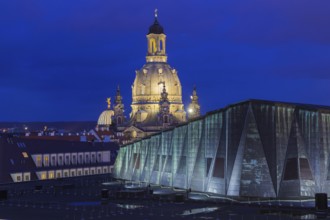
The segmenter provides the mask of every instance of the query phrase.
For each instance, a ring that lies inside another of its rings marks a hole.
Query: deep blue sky
[[[196,83],[203,113],[220,108],[232,103],[252,98],[330,105],[330,1],[326,0],[313,1],[309,0],[220,0],[216,1],[172,0],[124,0],[120,1],[98,0],[0,0],[0,121],[20,121],[97,120],[98,116],[106,107],[105,98],[115,94],[116,85],[120,84],[126,108],[126,113],[130,113],[131,88],[135,75],[135,70],[140,69],[145,62],[146,48],[146,34],[153,21],[153,10],[158,7],[160,24],[164,27],[167,37],[167,50],[169,64],[178,70],[183,88],[184,102],[187,106],[193,85]]]

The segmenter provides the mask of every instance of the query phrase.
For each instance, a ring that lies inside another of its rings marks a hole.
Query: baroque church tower
[[[146,131],[158,131],[166,127],[175,125],[186,121],[186,114],[182,100],[182,90],[177,71],[167,63],[166,44],[166,36],[163,29],[158,20],[157,10],[156,8],[154,22],[150,27],[147,36],[147,49],[146,64],[141,69],[136,71],[136,76],[132,88],[132,110],[130,114],[130,120],[131,124]]]
[[[170,126],[172,122],[172,115],[169,111],[170,107],[170,104],[168,98],[168,94],[166,91],[166,87],[164,83],[163,87],[163,90],[161,94],[161,99],[159,105],[160,111],[158,119],[161,125],[162,123],[163,127],[165,127]]]
[[[114,114],[114,118],[117,126],[121,126],[125,121],[124,109],[124,105],[122,101],[123,98],[122,97],[120,92],[120,88],[119,85],[118,85],[115,98]]]

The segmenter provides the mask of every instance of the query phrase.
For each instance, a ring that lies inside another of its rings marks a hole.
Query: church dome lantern
[[[148,48],[146,59],[147,63],[152,62],[161,62],[166,63],[167,61],[166,48],[166,35],[164,34],[164,30],[162,26],[159,24],[158,19],[158,13],[156,8],[155,13],[155,19],[153,25],[151,25],[149,29],[149,33],[147,34]]]

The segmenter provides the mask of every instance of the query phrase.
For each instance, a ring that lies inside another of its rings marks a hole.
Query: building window
[[[47,179],[47,177],[46,173],[42,173],[41,176],[41,180],[43,180]]]
[[[49,156],[48,155],[44,155],[44,166],[49,166]]]
[[[24,181],[30,181],[30,174],[24,174]]]
[[[54,171],[49,171],[48,174],[48,178],[50,179],[54,179],[55,178]]]
[[[57,172],[56,174],[56,178],[61,178],[61,172]]]
[[[18,182],[21,182],[21,176],[18,175],[16,178],[17,183]]]
[[[70,155],[65,155],[65,165],[70,165]]]
[[[63,165],[63,157],[64,156],[60,155],[58,157],[58,165]]]
[[[83,154],[79,154],[78,157],[78,164],[83,164]]]
[[[80,170],[78,170],[78,176],[81,176],[82,175],[82,171]]]
[[[108,173],[108,168],[106,167],[103,168],[103,173]]]
[[[22,152],[22,156],[25,158],[28,158],[28,156],[27,152]]]
[[[92,153],[91,156],[91,163],[95,163],[96,162],[96,158],[95,153]]]
[[[110,151],[104,151],[102,155],[102,162],[110,162],[111,161],[110,157],[111,159],[111,155]]]
[[[99,152],[97,154],[97,162],[100,162],[98,163],[102,162],[102,154],[103,153]]]
[[[52,166],[56,166],[56,157],[57,156],[53,155],[51,157],[51,164]]]
[[[85,154],[85,163],[90,163],[90,161],[89,154]]]
[[[77,156],[76,155],[72,155],[72,162],[71,160],[72,164],[76,164],[77,162]]]
[[[36,165],[37,167],[41,167],[42,165],[42,159],[41,155],[38,155],[36,158]]]

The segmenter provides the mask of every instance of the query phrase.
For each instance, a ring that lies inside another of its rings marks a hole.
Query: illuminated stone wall
[[[164,185],[232,196],[282,197],[299,196],[313,196],[317,192],[323,192],[330,193],[329,168],[330,138],[330,107],[252,100],[233,105],[210,113],[199,119],[121,148],[116,161],[114,172],[116,177],[131,180]]]

